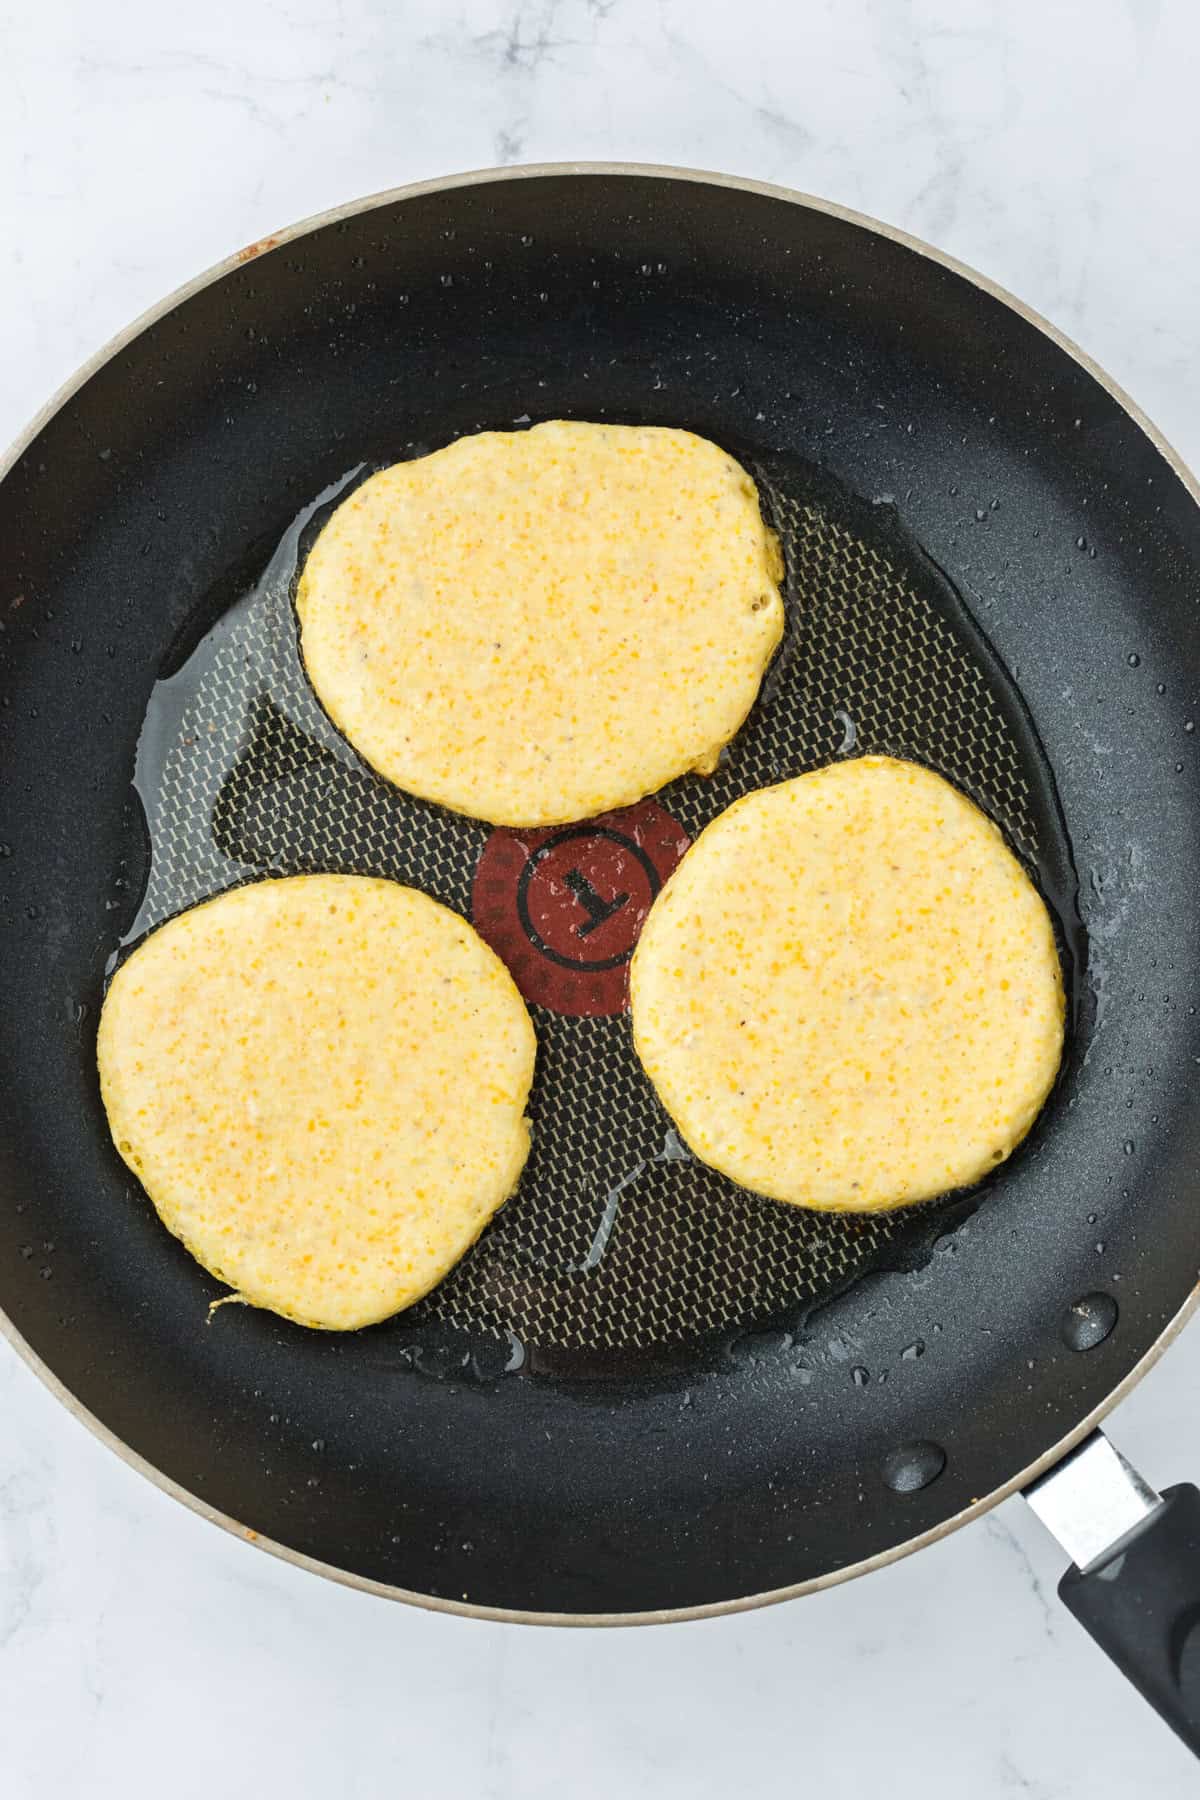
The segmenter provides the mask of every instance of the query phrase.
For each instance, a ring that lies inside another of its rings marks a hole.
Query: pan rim
[[[251,261],[324,228],[381,207],[460,188],[562,176],[611,176],[691,183],[730,189],[797,205],[884,238],[948,270],[1009,309],[1062,350],[1109,394],[1163,458],[1199,507],[1200,482],[1158,428],[1103,367],[1045,317],[978,270],[913,235],[858,211],[782,185],[685,166],[601,161],[563,161],[479,169],[406,184],[325,209],[233,252],[149,307],[86,359],[43,405],[0,459],[1,483],[45,427],[87,382],[121,351],[182,303]],[[953,1533],[1030,1484],[1091,1433],[1158,1361],[1200,1305],[1199,1282],[1142,1357],[1085,1417],[1042,1455],[998,1487],[928,1530],[867,1558],[792,1585],[696,1606],[626,1613],[560,1613],[494,1607],[430,1595],[385,1583],[322,1561],[257,1532],[203,1500],[148,1461],[84,1405],[24,1338],[1,1308],[0,1334],[63,1407],[133,1470],[200,1517],[285,1562],[349,1587],[428,1610],[495,1622],[568,1626],[608,1626],[677,1623],[738,1613],[819,1591],[887,1566]]]

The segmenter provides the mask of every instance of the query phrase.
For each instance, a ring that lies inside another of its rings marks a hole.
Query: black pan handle
[[[1026,1493],[1032,1507],[1076,1559],[1058,1586],[1064,1604],[1125,1675],[1196,1755],[1200,1756],[1200,1489],[1185,1483],[1157,1494],[1098,1431]]]

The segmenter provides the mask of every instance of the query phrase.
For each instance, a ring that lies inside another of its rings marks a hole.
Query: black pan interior
[[[2,485],[0,935],[9,994],[1,1032],[0,1299],[17,1330],[87,1407],[174,1481],[249,1528],[350,1572],[436,1597],[528,1611],[625,1612],[711,1604],[816,1578],[890,1548],[939,1523],[1040,1456],[1121,1380],[1189,1295],[1200,1245],[1194,1210],[1197,805],[1195,760],[1197,521],[1187,490],[1111,394],[1024,318],[931,259],[827,213],[735,187],[633,174],[560,174],[463,186],[383,204],[254,257],[180,304],[100,369],[41,430]],[[381,461],[482,426],[561,415],[689,424],[761,461],[812,468],[853,506],[886,501],[906,545],[945,572],[1016,682],[1053,776],[1077,866],[1091,959],[1073,1065],[1035,1139],[970,1215],[804,1318],[759,1321],[686,1357],[505,1374],[489,1340],[412,1357],[402,1334],[311,1335],[236,1307],[202,1323],[211,1286],[160,1228],[108,1144],[93,1071],[95,1015],[106,962],[137,912],[147,872],[146,831],[128,780],[152,684],[254,580],[301,507],[355,463]],[[1084,1352],[1072,1306],[1086,1295],[1113,1330]]]

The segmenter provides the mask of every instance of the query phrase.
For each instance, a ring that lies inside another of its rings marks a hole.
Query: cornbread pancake
[[[264,881],[229,891],[173,919],[147,938],[115,973],[102,1009],[97,1050],[102,1094],[116,1147],[143,1184],[165,1224],[207,1269],[248,1301],[306,1325],[345,1331],[386,1318],[418,1300],[455,1264],[517,1183],[530,1143],[524,1112],[536,1046],[527,1010],[502,963],[462,918],[422,894],[385,880],[342,875],[310,875]]]
[[[336,509],[313,546],[296,593],[303,658],[313,687],[334,722],[375,770],[409,792],[495,824],[530,827],[568,822],[632,803],[689,770],[709,772],[749,711],[783,627],[781,551],[762,519],[754,482],[740,465],[715,445],[684,430],[553,421],[525,431],[481,433],[374,475]]]
[[[842,762],[742,798],[707,826],[650,910],[631,967],[631,999],[636,1049],[667,1110],[694,1153],[744,1186],[785,1202],[818,1209],[865,1211],[901,1206],[972,1184],[1010,1155],[1028,1132],[1054,1081],[1064,1044],[1064,993],[1053,929],[1045,903],[993,824],[961,792],[923,767],[884,756]]]

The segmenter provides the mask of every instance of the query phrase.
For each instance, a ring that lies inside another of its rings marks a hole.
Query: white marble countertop
[[[1085,345],[1137,398],[1194,466],[1200,463],[1200,254],[1194,190],[1200,135],[1195,89],[1200,17],[1187,0],[793,0],[236,0],[178,9],[150,0],[2,0],[0,439],[7,439],[83,357],[160,295],[237,246],[331,203],[423,176],[502,161],[618,157],[719,168],[787,183],[859,208],[932,239],[1018,292]],[[0,1358],[0,1789],[7,1800],[208,1800],[370,1800],[391,1790],[504,1800],[822,1796],[1062,1800],[1172,1800],[1196,1792],[1196,1767],[1057,1605],[1061,1556],[1019,1500],[915,1559],[810,1600],[729,1620],[644,1631],[570,1632],[484,1625],[404,1609],[316,1580],[233,1541],[161,1495],[94,1442],[7,1351]],[[1114,1435],[1159,1483],[1200,1474],[1200,1327],[1194,1327],[1113,1419]]]

